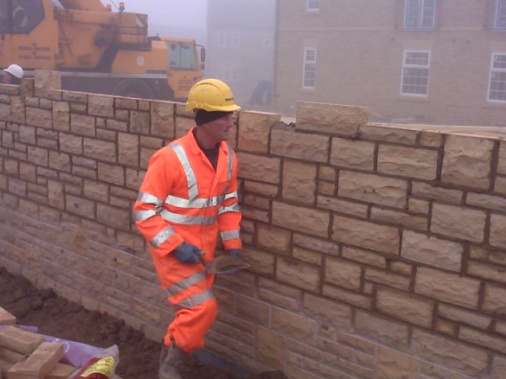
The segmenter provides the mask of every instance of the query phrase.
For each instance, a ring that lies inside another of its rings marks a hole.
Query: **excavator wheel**
[[[113,91],[113,95],[120,96],[129,97],[150,99],[154,98],[154,93],[152,89],[146,83],[141,80],[137,79],[124,79],[118,83],[115,87]]]

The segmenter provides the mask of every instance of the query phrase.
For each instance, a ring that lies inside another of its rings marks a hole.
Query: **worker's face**
[[[231,130],[235,125],[232,117],[232,113],[223,117],[205,124],[205,127],[208,134],[215,144],[226,140],[231,136]]]
[[[12,84],[13,82],[12,78],[13,79],[11,74],[5,71],[3,71],[3,83],[6,84]]]

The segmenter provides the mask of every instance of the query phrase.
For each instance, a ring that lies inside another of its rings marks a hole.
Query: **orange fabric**
[[[136,221],[136,226],[146,239],[161,284],[164,289],[204,269],[201,264],[180,264],[171,253],[184,241],[193,244],[205,252],[204,260],[211,260],[214,256],[219,231],[238,230],[242,215],[238,212],[227,212],[220,215],[215,223],[210,225],[183,225],[169,222],[162,218],[159,214],[143,221]],[[234,162],[231,180],[227,177],[229,169],[229,149],[227,143],[221,142],[216,172],[198,145],[191,130],[187,135],[173,142],[178,143],[183,147],[195,176],[200,198],[208,198],[221,195],[225,192],[229,193],[237,190],[237,160],[234,152]],[[147,193],[161,200],[165,200],[170,195],[189,199],[188,185],[184,169],[175,152],[169,145],[155,152],[150,161],[144,180],[140,188],[140,192]],[[174,337],[177,345],[185,351],[192,351],[203,346],[204,336],[213,323],[217,313],[216,300],[213,298],[192,308],[179,310],[169,327],[165,338],[166,344],[170,345],[170,334]],[[202,209],[191,208],[187,209],[181,208],[164,203],[163,208],[175,213],[187,216],[200,216],[211,217],[217,215],[220,207],[235,204],[237,199],[227,199],[222,204]],[[176,304],[182,300],[212,287],[214,276],[208,274],[206,279],[168,299],[171,303]],[[149,241],[169,225],[174,229],[174,234],[158,247],[153,247]],[[134,207],[134,212],[156,209],[155,205],[136,201]],[[241,239],[223,241],[225,249],[242,248]]]

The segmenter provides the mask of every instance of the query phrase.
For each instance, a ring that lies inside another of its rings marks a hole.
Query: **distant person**
[[[23,69],[18,65],[16,64],[11,64],[8,68],[4,69],[3,78],[3,83],[6,84],[10,84],[19,85],[23,77],[24,73]]]
[[[206,272],[201,260],[208,261],[213,259],[219,235],[227,254],[242,260],[240,232],[241,213],[238,205],[237,158],[231,145],[226,141],[231,135],[231,130],[235,125],[231,114],[241,108],[235,104],[232,92],[228,85],[218,79],[205,79],[195,84],[189,92],[186,109],[194,112],[196,125],[184,136],[155,152],[150,161],[134,207],[134,218],[138,229],[146,239],[159,279],[169,301],[177,307],[174,318],[168,327],[162,346],[160,358],[159,379],[182,379],[181,369],[193,353],[204,346],[204,337],[214,322],[217,314],[217,302],[212,290],[215,275]]]

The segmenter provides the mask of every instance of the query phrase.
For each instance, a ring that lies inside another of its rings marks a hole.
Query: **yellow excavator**
[[[195,40],[148,36],[148,15],[126,12],[124,3],[120,2],[117,10],[113,11],[110,5],[105,5],[99,0],[0,0],[0,65],[4,68],[13,63],[20,65],[29,74],[36,69],[48,69],[61,71],[63,89],[86,92],[145,98],[184,101],[191,87],[202,78],[205,58],[205,48],[196,44]]]

